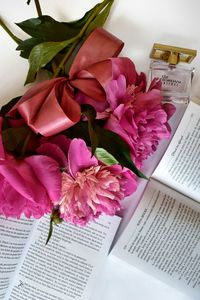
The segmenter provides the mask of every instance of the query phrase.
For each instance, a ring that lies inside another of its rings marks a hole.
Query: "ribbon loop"
[[[76,56],[70,69],[69,76],[70,79],[74,78],[78,72],[85,69],[93,64],[107,59],[111,57],[115,57],[118,56],[122,49],[124,45],[124,43],[116,37],[107,31],[102,28],[96,28],[88,37],[84,43],[83,44]]]
[[[80,106],[75,99],[75,88],[81,91],[96,101],[102,102],[106,100],[104,87],[107,81],[111,79],[112,73],[112,63],[108,58],[118,55],[123,46],[123,42],[108,32],[101,28],[97,28],[91,33],[83,44],[76,56],[69,72],[69,78],[65,77],[60,77],[44,81],[36,85],[26,92],[8,114],[14,117],[17,111],[21,114],[22,117],[32,130],[45,136],[52,136],[72,126],[80,120],[81,114],[81,110]]]

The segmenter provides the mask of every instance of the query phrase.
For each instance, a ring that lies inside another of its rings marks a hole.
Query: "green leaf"
[[[24,41],[19,41],[19,45],[16,50],[21,50],[21,57],[28,58],[32,49],[37,45],[44,42],[54,42],[65,41],[70,39],[76,36],[78,36],[84,26],[92,15],[105,1],[96,5],[91,9],[87,12],[85,14],[81,19],[75,21],[69,22],[59,22],[49,16],[42,16],[35,18],[28,19],[22,22],[17,24],[22,30],[32,37]],[[114,0],[110,0],[106,7],[96,16],[94,20],[92,20],[86,32],[86,36],[95,28],[99,26],[103,26],[104,23],[109,13],[111,7]]]
[[[35,38],[30,38],[26,40],[25,40],[20,43],[16,49],[16,50],[20,50],[21,51],[20,56],[24,58],[28,59],[29,56],[31,51],[33,48],[34,47],[39,44],[43,42],[43,39]]]
[[[96,4],[92,9],[85,13],[85,15],[80,19],[75,21],[69,22],[59,22],[52,18],[52,17],[46,15],[40,16],[42,17],[28,19],[20,23],[15,24],[21,28],[21,29],[32,37],[42,39],[42,41],[62,41],[70,39],[77,35],[88,20],[90,16],[91,16],[93,12],[99,4]]]
[[[111,0],[105,8],[97,15],[95,19],[91,22],[86,31],[86,35],[87,35],[93,30],[98,27],[103,27],[103,26],[107,19],[110,12],[110,10],[114,1],[115,0]]]
[[[30,65],[27,77],[25,84],[32,82],[35,80],[36,73],[43,67],[47,64],[63,49],[75,41],[75,38],[69,40],[61,42],[47,42],[36,45],[31,51],[29,58],[29,63]]]
[[[91,146],[91,142],[88,129],[88,122],[83,121],[80,121],[62,133],[64,134],[69,138],[71,139],[76,138],[80,138],[84,140],[88,146]]]
[[[128,168],[129,169],[139,177],[147,179],[145,175],[136,167],[131,158],[129,146],[122,140],[120,136],[119,136],[115,133],[108,130],[100,127],[101,126],[96,126],[96,131],[99,138],[99,147],[101,147],[108,151],[109,153],[113,155],[116,160],[123,166]]]
[[[97,159],[101,161],[107,165],[119,164],[119,162],[108,152],[104,149],[102,148],[96,148],[95,153],[95,157],[96,155]]]
[[[4,117],[12,108],[19,100],[21,97],[21,96],[17,97],[16,97],[11,100],[6,104],[2,106],[0,111],[0,115]]]
[[[104,149],[113,156],[116,161],[123,166],[128,168],[129,169],[139,177],[147,179],[147,177],[136,167],[131,158],[129,146],[122,140],[120,136],[119,136],[115,133],[103,128],[100,126],[98,121],[96,120],[94,125],[93,126],[94,129],[98,139],[98,148],[102,148]],[[67,130],[62,133],[66,135],[66,136],[72,139],[75,138],[80,138],[84,140],[88,146],[91,146],[91,142],[89,133],[88,128],[88,122],[81,121],[76,124]]]
[[[81,110],[82,114],[83,114],[89,119],[92,121],[94,121],[96,117],[96,111],[94,107],[92,105],[88,104],[84,104],[82,105],[81,106]]]
[[[77,35],[78,31],[77,29],[74,29],[69,26],[68,23],[62,23],[55,20],[52,17],[48,16],[43,16],[36,18],[32,18],[16,24],[17,25],[24,31],[32,37],[41,39],[45,42],[46,41],[63,41],[69,39],[70,39],[76,35]]]
[[[88,120],[88,130],[90,138],[92,151],[92,154],[93,156],[98,145],[98,138],[94,127],[94,123],[96,116],[96,112],[94,108],[90,105],[86,104],[81,106],[81,110],[82,114],[86,116]]]
[[[3,131],[2,130],[2,135],[3,143],[6,149],[7,150],[12,152],[16,150],[17,150],[18,147],[23,145],[24,141],[29,133],[30,131],[29,127],[25,125],[24,126],[13,128],[9,128]]]

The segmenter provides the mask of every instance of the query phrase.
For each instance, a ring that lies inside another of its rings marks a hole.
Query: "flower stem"
[[[22,40],[15,36],[5,24],[1,18],[0,19],[0,24],[2,27],[14,41],[18,44],[19,44],[23,41]]]
[[[34,0],[37,12],[39,17],[43,16],[42,15],[42,12],[41,7],[39,1],[40,0]]]
[[[87,21],[77,36],[77,38],[72,44],[70,48],[58,66],[54,73],[53,78],[57,77],[57,76],[62,68],[63,70],[63,68],[65,64],[68,60],[76,47],[84,35],[89,25],[93,20],[102,10],[105,7],[112,1],[110,0],[104,0],[103,2],[96,6],[96,8]]]

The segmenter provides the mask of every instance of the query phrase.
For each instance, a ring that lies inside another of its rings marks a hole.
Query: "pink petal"
[[[46,190],[48,195],[51,200],[56,200],[60,198],[61,194],[61,173],[59,169],[59,166],[57,162],[51,158],[46,156],[36,155],[38,156],[32,156],[25,158],[25,162],[26,162],[31,166],[33,171],[39,180]]]
[[[38,155],[44,155],[54,159],[59,165],[62,168],[67,166],[67,157],[66,159],[67,152],[66,155],[63,152],[60,148],[60,147],[55,144],[49,143],[44,143],[36,150]]]
[[[119,165],[111,165],[113,166],[109,166],[108,168],[112,173],[118,175],[116,174],[121,174],[122,176],[122,178],[120,180],[120,184],[122,187],[124,192],[124,196],[128,196],[132,194],[137,188],[138,183],[137,182],[137,178],[135,174],[128,169],[127,168],[123,168]]]
[[[161,90],[161,85],[162,87],[161,80],[158,78],[154,78],[151,83],[149,87],[149,90],[147,91],[151,91],[152,89],[156,89]]]
[[[138,75],[137,73],[136,84],[135,82],[136,88],[135,92],[141,91],[145,92],[146,90],[146,86],[147,84],[146,79],[146,75],[142,72]]]
[[[145,111],[147,108],[149,111],[159,104],[161,104],[162,98],[162,96],[160,90],[159,90],[154,89],[146,93],[141,92],[136,95],[136,101],[135,101],[133,106],[133,110],[138,113],[138,112]]]
[[[162,106],[165,111],[167,115],[167,116],[168,121],[175,112],[176,110],[176,107],[173,105],[169,103],[164,103],[166,104],[162,104],[164,105]]]
[[[91,153],[88,149],[85,142],[81,139],[73,139],[71,142],[69,149],[68,156],[68,162],[69,170],[71,173],[71,175],[75,177],[77,172],[81,172],[84,169],[88,168],[92,166],[96,166],[98,165],[98,161],[97,160]]]
[[[3,146],[2,136],[0,133],[0,159],[4,159],[5,157],[4,147]],[[2,132],[2,129],[3,119],[4,118],[0,117],[0,132]]]
[[[117,80],[113,80],[108,84],[106,88],[107,100],[110,105],[111,109],[114,110],[115,110],[118,105],[118,102],[123,99],[125,94],[126,94],[126,78],[122,75],[120,75]]]
[[[113,116],[111,116],[108,120],[105,126],[105,128],[118,134],[124,141],[130,145],[131,145],[131,136],[129,136],[125,128],[122,127],[117,119]]]
[[[40,206],[41,206],[41,211],[43,208],[49,207],[50,201],[46,190],[42,184],[41,183],[39,173],[34,172],[32,166],[28,164],[26,160],[18,161],[12,160],[11,163],[12,163],[12,167],[15,168],[23,179],[25,180],[24,185],[31,190],[33,197],[30,202],[29,198],[29,203],[30,207],[35,205],[36,204]],[[30,156],[29,159],[33,159],[35,157],[39,157],[37,156]],[[14,190],[15,189],[15,185],[13,185]]]
[[[27,200],[27,199],[15,190],[3,177],[3,176],[0,175],[0,195],[1,193],[0,202],[0,212],[1,216],[2,214],[6,216],[7,217],[14,217],[19,218],[26,204]]]
[[[32,216],[35,218],[39,218],[45,214],[46,213],[50,212],[50,203],[49,203],[44,190],[40,189],[40,193],[35,195],[38,199],[39,201],[38,202],[30,201],[17,192],[4,178],[3,181],[0,179],[1,186],[0,191],[1,195],[0,200],[0,214],[2,214],[6,216],[6,217],[10,217],[21,218],[19,217],[23,214],[22,213],[28,218]]]
[[[55,144],[60,147],[60,148],[65,154],[66,155],[67,155],[69,148],[70,142],[71,142],[65,135],[61,134],[48,138],[48,140],[49,142]]]
[[[116,212],[120,210],[121,207],[119,202],[115,200],[111,200],[105,197],[99,196],[100,201],[100,205],[99,205],[98,209],[105,214],[110,215],[112,216],[116,214]]]
[[[125,77],[127,82],[127,85],[135,84],[136,82],[137,74],[136,72],[134,63],[128,58],[126,57],[122,57],[124,58],[113,58],[111,59],[112,63],[113,79],[117,79],[122,73]]]
[[[124,104],[119,104],[117,108],[113,111],[113,115],[116,116],[119,121],[120,121],[126,111],[126,108]]]
[[[30,200],[33,200],[33,194],[32,190],[30,186],[28,186],[26,181],[16,169],[14,168],[13,167],[11,163],[8,163],[0,162],[0,172],[6,180],[10,185],[12,187],[20,194],[24,197]]]
[[[108,105],[106,101],[103,102],[97,101],[94,99],[93,99],[90,97],[79,91],[76,95],[75,100],[76,98],[76,100],[80,105],[84,104],[88,104],[94,107],[97,112],[102,112],[106,110],[104,109],[106,109]]]

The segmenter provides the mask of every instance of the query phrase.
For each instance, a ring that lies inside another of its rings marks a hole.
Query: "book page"
[[[12,218],[7,219],[1,216],[0,217],[0,299],[4,299],[7,290],[10,282],[11,277],[16,269],[17,266],[24,248],[34,224],[33,220],[22,218],[20,220],[14,219],[10,219]]]
[[[117,258],[129,264],[139,268],[163,281],[192,295],[193,299],[199,299],[200,291],[200,205],[196,202],[170,189],[157,181],[153,180],[149,183],[140,203],[135,212],[129,224],[111,253],[113,257]]]
[[[64,222],[54,227],[53,235],[47,246],[45,243],[48,233],[49,225],[49,216],[45,216],[39,222],[32,235],[32,239],[24,254],[24,259],[21,265],[18,269],[14,277],[15,278],[9,291],[5,299],[14,300],[54,300],[89,299],[90,294],[102,265],[108,253],[110,246],[119,224],[120,218],[116,216],[112,217],[103,217],[85,227],[80,227],[68,224]]]
[[[192,102],[191,101],[172,140],[166,152],[158,166],[152,176],[154,178],[158,180],[195,200],[200,202],[200,106]]]

